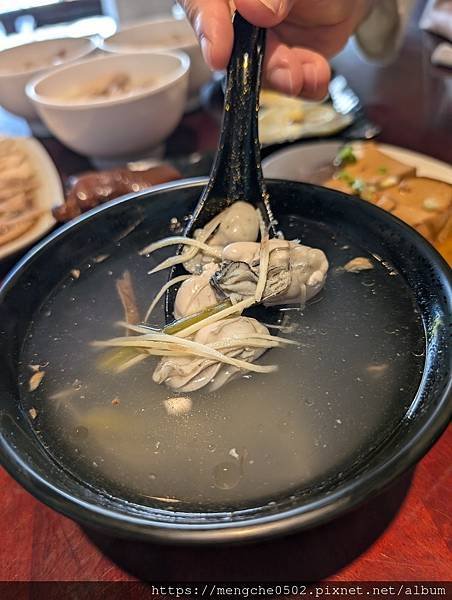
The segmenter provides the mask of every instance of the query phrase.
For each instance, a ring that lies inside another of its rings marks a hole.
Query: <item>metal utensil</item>
[[[335,75],[329,85],[329,93],[331,101],[336,112],[344,116],[352,114],[355,115],[353,123],[340,136],[347,140],[372,139],[381,133],[381,127],[371,121],[365,116],[361,102],[359,98],[350,86],[344,75]]]

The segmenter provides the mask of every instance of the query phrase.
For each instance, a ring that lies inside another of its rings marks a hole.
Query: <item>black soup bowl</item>
[[[359,352],[373,354],[374,338],[394,318],[399,329],[386,332],[406,349],[396,355],[411,379],[403,388],[395,375],[373,389],[369,404],[385,403],[385,412],[365,444],[339,468],[293,485],[258,499],[230,505],[184,504],[172,506],[129,493],[127,489],[107,485],[103,480],[77,471],[60,446],[57,450],[46,437],[45,408],[52,400],[45,398],[38,406],[36,397],[45,385],[30,393],[24,374],[23,353],[36,320],[61,285],[77,285],[76,274],[93,283],[119,260],[139,261],[138,251],[150,242],[171,234],[170,221],[176,217],[181,223],[194,207],[206,180],[187,180],[121,199],[97,208],[55,232],[32,250],[9,275],[0,290],[0,458],[4,467],[23,487],[44,503],[82,524],[117,536],[171,543],[231,543],[268,537],[314,526],[334,518],[382,490],[395,478],[417,462],[429,449],[447,425],[451,415],[450,390],[451,349],[448,344],[452,298],[450,270],[438,253],[412,229],[370,204],[321,187],[274,180],[267,182],[278,224],[288,239],[300,238],[305,244],[322,248],[328,256],[331,267],[322,302],[306,308],[306,314],[327,320],[335,315],[330,345],[341,344],[344,358],[353,354],[353,335],[347,333],[347,315],[359,314],[376,301],[375,329],[361,334]],[[361,274],[343,273],[342,265],[358,254],[371,257],[375,265],[376,288],[361,286]],[[347,435],[361,434],[360,402],[346,402],[339,389],[330,388],[329,407],[345,402],[342,420],[354,424]],[[96,298],[96,285],[92,296],[83,306],[82,314],[93,312],[93,320],[110,324],[113,316],[95,306],[108,307],[107,298]],[[331,375],[327,352],[311,366],[320,384]],[[359,380],[352,367],[347,376],[350,381]],[[281,402],[274,392],[265,402]],[[310,344],[315,355],[317,342],[315,335]],[[53,377],[50,364],[45,378]],[[239,401],[247,403],[246,393]],[[115,296],[113,278],[111,296]]]

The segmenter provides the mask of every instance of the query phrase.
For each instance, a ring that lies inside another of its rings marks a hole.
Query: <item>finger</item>
[[[229,0],[184,0],[181,3],[199,39],[204,58],[209,66],[215,70],[221,70],[227,67],[232,49],[233,41],[233,32]]]
[[[370,0],[343,0],[339,1],[325,0],[297,0],[293,7],[289,17],[289,21],[295,24],[308,27],[327,26],[337,25],[354,17],[352,15],[360,15],[368,4]]]
[[[353,29],[346,22],[336,25],[327,25],[314,27],[297,25],[285,22],[278,26],[275,30],[280,39],[289,46],[300,46],[301,44],[305,47],[320,53],[326,57],[329,58],[337,54],[346,44]]]
[[[284,44],[274,32],[268,32],[265,66],[265,82],[280,92],[295,96],[300,95],[309,100],[320,100],[326,96],[331,73],[327,60],[319,54],[308,49],[296,47],[291,48]]]
[[[235,4],[238,11],[244,18],[254,25],[267,28],[272,27],[282,22],[287,17],[295,3],[295,0],[235,0]]]

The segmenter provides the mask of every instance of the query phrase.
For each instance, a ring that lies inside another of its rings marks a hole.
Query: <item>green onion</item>
[[[335,159],[334,164],[336,166],[343,166],[349,164],[353,164],[357,162],[357,159],[351,146],[344,146],[339,152]]]
[[[345,183],[350,184],[348,185],[353,186],[355,179],[346,171],[341,171],[337,174],[337,178]]]
[[[207,308],[199,312],[180,319],[173,322],[163,328],[163,333],[171,335],[176,334],[185,329],[200,322],[201,321],[222,311],[232,306],[230,299],[213,306]]]
[[[143,353],[141,350],[131,347],[122,348],[111,350],[102,354],[97,363],[99,369],[105,372],[116,372],[126,363]]]

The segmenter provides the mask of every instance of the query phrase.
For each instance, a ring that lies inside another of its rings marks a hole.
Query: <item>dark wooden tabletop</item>
[[[339,520],[311,531],[280,540],[234,549],[192,549],[161,547],[114,540],[86,530],[36,501],[10,478],[4,471],[0,471],[0,581],[119,581],[140,579],[166,581],[226,580],[271,581],[334,580],[338,581],[401,580],[449,580],[451,575],[452,523],[450,508],[450,492],[452,488],[452,429],[449,429],[418,466],[373,500]],[[381,140],[422,152],[452,163],[452,72],[430,66],[430,53],[438,40],[418,30],[417,24],[423,2],[419,2],[399,56],[395,62],[385,66],[365,63],[350,45],[335,61],[335,68],[347,77],[351,85],[362,99],[369,117],[382,126]],[[214,149],[218,133],[217,122],[202,110],[185,117],[171,143],[181,153]],[[45,141],[63,177],[88,168],[90,164],[83,158],[75,155],[54,140]],[[2,113],[0,117],[0,133],[19,134],[28,132],[23,122]]]

